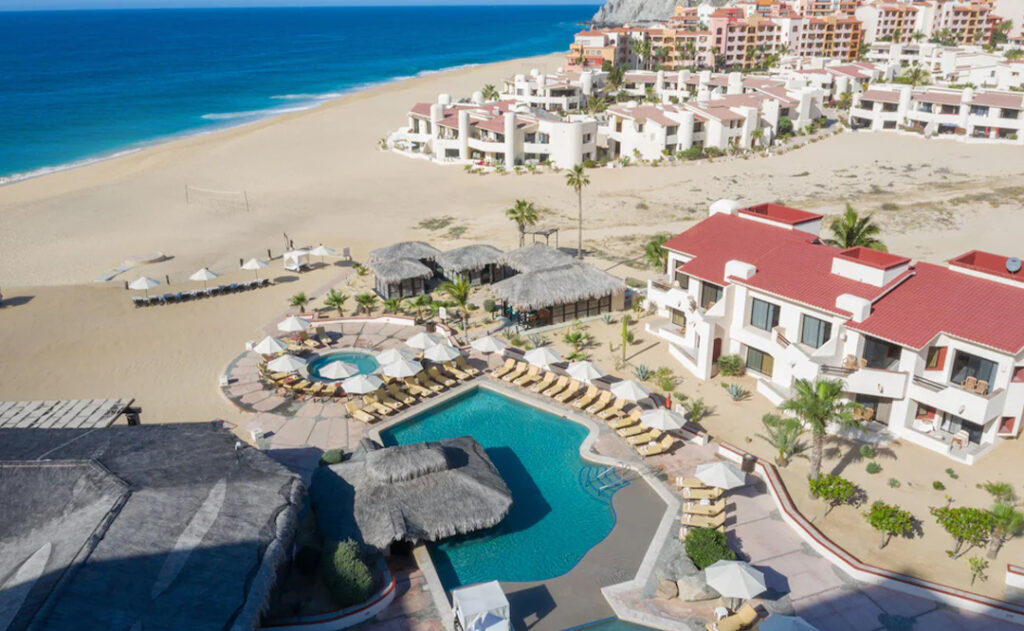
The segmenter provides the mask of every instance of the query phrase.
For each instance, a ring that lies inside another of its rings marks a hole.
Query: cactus
[[[738,384],[732,383],[734,384],[722,384],[722,386],[733,401],[742,401],[750,396],[750,392]]]
[[[640,364],[634,369],[633,373],[636,378],[641,381],[647,381],[653,374],[651,370],[645,365]]]

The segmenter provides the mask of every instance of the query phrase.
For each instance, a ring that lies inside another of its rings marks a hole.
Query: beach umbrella
[[[508,347],[507,343],[499,339],[492,336],[485,336],[471,342],[471,347],[477,351],[486,354],[501,352]]]
[[[382,372],[389,377],[400,378],[415,376],[423,369],[421,363],[417,361],[405,359],[400,359],[396,361],[382,366]]]
[[[278,330],[288,333],[295,333],[307,330],[311,325],[310,321],[294,315],[291,315],[277,325]]]
[[[242,264],[241,268],[245,270],[254,271],[257,279],[259,278],[258,274],[258,270],[263,268],[268,267],[269,263],[262,259],[256,258],[252,258]]]
[[[286,354],[273,360],[268,363],[268,368],[273,371],[278,372],[295,372],[305,367],[307,363],[304,359],[290,354]]]
[[[158,280],[148,277],[143,276],[129,283],[129,288],[133,290],[145,290],[147,298],[148,296],[148,290],[157,286],[160,284]]]
[[[402,360],[411,360],[415,358],[411,352],[401,349],[391,348],[393,349],[387,349],[377,354],[376,358],[379,364],[382,366]]]
[[[353,394],[366,394],[378,390],[383,384],[380,378],[370,375],[362,374],[346,379],[342,382],[342,386],[346,393]]]
[[[574,379],[589,384],[591,380],[601,377],[604,374],[590,361],[584,360],[570,363],[567,369],[568,375]]]
[[[817,627],[812,625],[800,617],[774,614],[758,625],[759,631],[818,631]]]
[[[651,428],[667,431],[676,430],[682,428],[685,423],[685,418],[681,415],[665,408],[655,408],[657,409],[647,410],[641,413],[641,423]]]
[[[220,276],[206,267],[204,267],[192,274],[189,278],[194,281],[202,281],[204,284],[204,289],[206,289],[208,281],[218,278]]]
[[[556,351],[548,347],[540,347],[531,350],[525,353],[524,357],[527,362],[532,365],[547,369],[553,363],[560,361],[561,357]]]
[[[266,336],[265,338],[255,345],[254,345],[252,350],[263,355],[272,355],[286,350],[288,345],[279,339],[271,336]]]
[[[424,354],[424,358],[439,363],[453,360],[461,355],[459,350],[451,346],[441,344],[427,348]]]
[[[730,463],[715,461],[717,462],[704,463],[697,466],[695,476],[704,483],[710,486],[721,488],[726,490],[746,485],[746,474]]]
[[[330,247],[320,244],[311,250],[310,255],[321,256],[323,263],[326,256],[336,256],[336,251]]]
[[[734,561],[720,560],[705,569],[706,583],[725,598],[750,599],[762,594],[766,589],[764,574],[743,561]]]
[[[359,367],[353,364],[339,360],[328,363],[317,371],[320,376],[327,379],[346,379],[359,374]]]
[[[411,337],[405,342],[407,346],[420,350],[424,350],[437,345],[442,344],[442,339],[436,335],[424,332],[419,332]]]
[[[642,386],[636,382],[631,380],[624,380],[611,384],[610,388],[613,394],[617,397],[634,403],[649,397],[650,393]]]

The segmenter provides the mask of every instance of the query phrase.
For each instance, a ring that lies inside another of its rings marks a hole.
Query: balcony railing
[[[918,385],[935,392],[938,392],[944,389],[947,385],[919,376],[913,376],[913,382]]]

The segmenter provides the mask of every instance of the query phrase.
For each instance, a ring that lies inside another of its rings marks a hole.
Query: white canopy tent
[[[305,250],[295,250],[284,253],[283,257],[283,263],[286,270],[299,272],[309,265],[309,251]]]
[[[459,588],[452,591],[453,613],[463,629],[477,631],[510,631],[511,627],[509,622],[510,612],[509,602],[497,580]]]

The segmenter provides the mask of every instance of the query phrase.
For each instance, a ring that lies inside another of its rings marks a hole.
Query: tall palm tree
[[[630,46],[632,51],[636,56],[642,60],[644,69],[650,69],[649,66],[652,50],[651,41],[644,39],[632,39]]]
[[[833,234],[833,238],[824,239],[824,243],[837,247],[846,248],[861,246],[880,251],[886,252],[887,248],[877,236],[881,233],[881,228],[872,221],[872,214],[861,218],[848,202],[845,211],[841,217],[832,221],[830,228]]]
[[[440,290],[446,294],[455,304],[459,306],[463,315],[463,330],[465,331],[468,327],[468,309],[467,307],[471,288],[469,282],[463,277],[459,277],[454,281],[447,281],[441,284]]]
[[[508,219],[516,223],[519,234],[519,246],[523,247],[525,240],[525,231],[526,227],[535,225],[538,219],[538,213],[532,202],[526,200],[518,199],[515,202],[513,207],[506,209],[505,213]]]
[[[804,379],[797,379],[793,384],[794,396],[780,405],[779,409],[794,413],[806,426],[812,436],[810,463],[811,467],[810,478],[815,480],[820,476],[826,427],[832,423],[838,423],[843,426],[855,426],[856,422],[851,415],[858,405],[841,401],[843,385],[841,380],[819,379],[812,382]]]
[[[991,512],[994,518],[995,526],[989,538],[989,544],[986,555],[989,559],[994,559],[1003,543],[1012,537],[1020,534],[1024,529],[1024,515],[1018,509],[1017,504],[1006,502],[1000,502],[995,504]]]
[[[582,164],[576,164],[566,175],[566,184],[577,193],[578,201],[578,240],[577,259],[582,259],[582,225],[583,217],[582,194],[583,188],[589,185],[590,181]]]
[[[494,101],[498,100],[499,96],[499,92],[493,84],[486,84],[482,90],[482,95],[485,101]]]
[[[385,313],[396,314],[401,310],[403,301],[401,297],[391,297],[383,301],[383,308]]]
[[[606,84],[609,89],[617,92],[621,87],[624,81],[625,75],[625,68],[622,66],[615,66],[610,70],[606,79]]]
[[[667,263],[667,252],[662,246],[670,237],[670,235],[664,234],[656,234],[645,245],[644,252],[644,256],[650,266],[656,269],[665,270]]]
[[[905,73],[900,77],[903,83],[909,83],[912,87],[916,87],[919,85],[928,85],[931,81],[931,75],[929,71],[923,67],[915,63],[914,65],[907,69]]]
[[[365,313],[370,314],[375,306],[378,299],[375,293],[367,292],[356,295],[355,299],[358,304]]]
[[[422,322],[423,310],[431,305],[432,299],[429,294],[422,294],[412,299],[407,300],[405,309],[410,311],[415,310],[417,315],[417,320]]]
[[[304,292],[300,292],[288,298],[290,306],[298,308],[300,312],[304,312],[310,301],[310,300]]]
[[[324,305],[330,308],[334,308],[338,310],[339,317],[344,315],[343,312],[344,303],[348,300],[349,296],[333,289],[331,289],[324,299]]]

